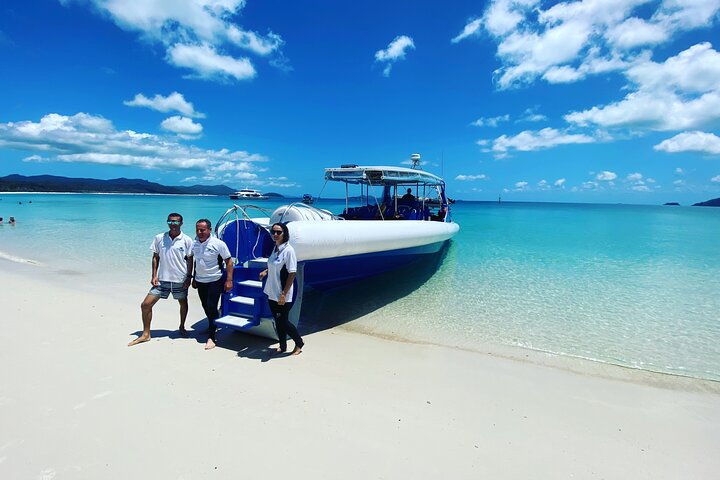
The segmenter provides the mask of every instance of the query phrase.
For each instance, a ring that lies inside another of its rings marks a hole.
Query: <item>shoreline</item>
[[[305,335],[306,347],[298,357],[272,358],[270,341],[235,333],[220,333],[216,349],[204,351],[204,320],[195,291],[190,291],[189,338],[177,336],[177,304],[169,299],[155,305],[150,343],[126,347],[140,327],[139,305],[147,285],[98,281],[96,276],[75,277],[45,268],[5,262],[0,272],[0,298],[5,324],[0,361],[13,367],[0,370],[0,478],[126,478],[141,469],[144,475],[165,478],[211,478],[268,474],[353,479],[418,477],[538,479],[583,478],[675,480],[712,477],[720,467],[720,459],[713,453],[720,439],[720,394],[636,383],[446,347],[393,341],[336,328]],[[278,442],[283,442],[285,462],[277,463]]]
[[[401,336],[372,331],[361,325],[362,316],[353,321],[314,333],[341,331],[395,343],[422,346],[429,346],[497,358],[521,363],[547,367],[582,375],[674,390],[715,393],[720,394],[720,381],[695,376],[651,370],[570,355],[544,351],[521,346],[493,344],[485,342],[472,347],[407,338]],[[139,298],[144,296],[146,276],[141,273],[134,277],[126,276],[118,277],[102,272],[81,272],[64,268],[54,269],[51,266],[38,261],[14,256],[0,250],[0,262],[11,262],[15,268],[15,273],[23,276],[37,274],[36,268],[43,269],[47,274],[71,278],[76,285],[89,292],[100,293],[107,289],[102,282],[117,282],[117,286],[124,289],[137,287]],[[195,305],[196,321],[205,317],[199,305]],[[189,303],[193,314],[193,305],[200,302],[192,298]],[[188,322],[192,321],[192,315],[188,315]],[[33,270],[22,271],[28,267]]]

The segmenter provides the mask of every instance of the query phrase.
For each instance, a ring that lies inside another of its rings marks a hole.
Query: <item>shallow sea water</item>
[[[461,229],[440,260],[437,270],[417,266],[367,282],[356,288],[332,294],[311,293],[302,318],[310,330],[332,328],[340,324],[372,334],[472,349],[480,345],[519,347],[657,372],[720,380],[720,256],[717,252],[717,236],[720,231],[720,208],[566,204],[459,202],[452,212]],[[0,225],[0,256],[30,259],[55,270],[78,275],[100,268],[131,281],[149,275],[149,246],[152,236],[166,229],[164,221],[168,212],[178,211],[186,218],[185,232],[193,236],[194,221],[205,216],[214,222],[232,203],[230,199],[214,197],[103,195],[0,194],[0,217],[16,216],[18,226]],[[318,206],[340,212],[343,202],[321,200]],[[268,200],[262,206],[271,209],[282,203]]]

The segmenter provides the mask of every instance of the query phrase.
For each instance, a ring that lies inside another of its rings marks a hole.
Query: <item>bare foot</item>
[[[274,354],[278,354],[285,353],[286,351],[286,349],[283,349],[279,347],[278,347],[273,350]]]
[[[206,344],[205,346],[205,350],[209,350],[214,348],[216,346],[215,342],[211,339],[208,339]]]
[[[297,346],[295,346],[295,347],[291,353],[291,355],[298,355],[303,352],[302,351],[301,347]]]
[[[137,338],[129,343],[128,342],[128,346],[133,346],[142,343],[147,342],[151,339],[150,335],[141,335],[141,336]]]

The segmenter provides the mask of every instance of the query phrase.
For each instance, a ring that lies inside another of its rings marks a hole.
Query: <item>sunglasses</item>
[[[177,220],[168,220],[167,223],[169,225],[180,225],[181,223],[181,221]]]
[[[283,231],[281,230],[271,230],[271,234],[274,235],[282,235],[283,233]]]

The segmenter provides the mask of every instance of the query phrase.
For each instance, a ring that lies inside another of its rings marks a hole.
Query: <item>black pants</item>
[[[297,328],[289,321],[289,312],[292,307],[292,303],[285,303],[284,305],[280,305],[276,302],[268,299],[270,309],[275,319],[275,323],[281,351],[287,351],[287,334],[291,337],[295,343],[296,346],[302,348],[304,343],[298,332]]]
[[[206,283],[196,282],[199,297],[204,311],[207,317],[209,325],[209,338],[215,341],[216,328],[215,321],[219,316],[218,305],[220,297],[223,291],[224,283],[222,278],[214,282]]]

